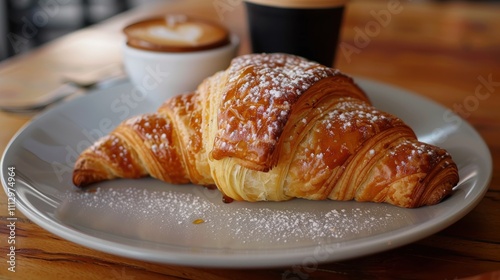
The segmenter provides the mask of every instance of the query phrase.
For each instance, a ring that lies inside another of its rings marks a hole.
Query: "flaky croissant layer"
[[[458,182],[458,170],[450,155],[444,150],[435,146],[419,142],[411,128],[400,119],[373,107],[364,92],[348,77],[335,70],[296,56],[281,54],[252,54],[235,58],[228,69],[206,79],[195,92],[180,95],[168,100],[155,112],[137,116],[123,122],[112,132],[95,143],[81,154],[75,165],[73,181],[76,186],[85,186],[92,183],[115,178],[137,178],[149,176],[174,184],[191,183],[208,186],[216,186],[225,196],[235,200],[256,201],[281,201],[293,198],[347,200],[382,202],[408,208],[436,204],[451,193],[452,189]]]

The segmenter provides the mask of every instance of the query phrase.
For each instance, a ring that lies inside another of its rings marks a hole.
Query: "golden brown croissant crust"
[[[198,185],[215,186],[226,196],[236,200],[257,201],[267,200],[280,201],[296,197],[317,200],[329,199],[385,202],[404,207],[416,207],[435,204],[451,193],[452,189],[458,182],[458,170],[450,155],[439,147],[419,142],[412,129],[397,117],[374,108],[365,94],[351,79],[338,71],[295,56],[283,54],[253,54],[235,58],[228,69],[206,79],[195,92],[181,95],[168,100],[155,112],[137,116],[123,122],[112,132],[84,151],[76,162],[73,177],[74,185],[81,186],[115,178],[136,178],[151,176],[167,182],[179,184],[191,182]]]

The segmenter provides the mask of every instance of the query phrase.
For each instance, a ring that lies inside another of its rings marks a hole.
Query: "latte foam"
[[[229,43],[229,33],[226,28],[216,23],[204,20],[191,18],[181,15],[167,16],[163,18],[157,18],[141,21],[128,26],[123,30],[127,37],[127,44],[136,48],[155,51],[176,52],[184,52],[202,50],[219,47]]]

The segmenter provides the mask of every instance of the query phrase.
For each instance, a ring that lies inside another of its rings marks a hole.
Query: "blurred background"
[[[0,61],[9,57],[20,54],[49,41],[75,30],[100,22],[114,15],[136,7],[142,5],[154,2],[177,1],[183,0],[0,0]],[[458,2],[467,0],[419,0],[422,2],[446,2],[453,1]],[[472,2],[499,2],[499,0],[468,0]],[[373,1],[388,1],[386,0],[370,0]],[[210,0],[200,0],[203,1],[212,1]],[[351,0],[354,1],[363,1],[361,0]]]
[[[97,23],[117,14],[136,7],[153,2],[164,2],[173,0],[0,0],[0,60],[19,54],[75,30]]]

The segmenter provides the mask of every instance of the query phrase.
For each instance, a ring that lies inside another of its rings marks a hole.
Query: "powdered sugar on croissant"
[[[443,149],[418,141],[413,131],[399,118],[374,108],[363,91],[348,77],[335,70],[296,56],[281,54],[253,54],[235,58],[228,69],[205,80],[194,93],[184,94],[166,101],[156,112],[135,117],[120,124],[115,130],[82,153],[75,166],[73,181],[78,186],[115,178],[139,178],[147,175],[172,183],[193,183],[203,185],[214,185],[226,196],[236,200],[257,201],[267,200],[280,201],[292,198],[346,200],[385,202],[404,207],[416,207],[435,204],[451,193],[452,187],[458,183],[458,170],[450,155]]]

